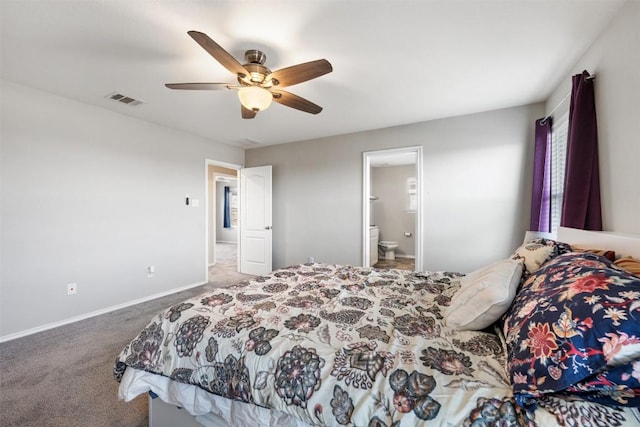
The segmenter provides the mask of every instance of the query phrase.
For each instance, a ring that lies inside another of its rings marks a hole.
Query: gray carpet
[[[146,426],[148,422],[147,396],[141,396],[128,403],[117,400],[118,384],[112,376],[113,365],[116,357],[126,344],[145,326],[155,313],[175,303],[215,288],[228,286],[250,276],[237,273],[235,256],[218,257],[218,264],[210,269],[210,283],[199,287],[68,325],[0,344],[0,426],[46,426],[85,427],[118,426],[125,427]]]

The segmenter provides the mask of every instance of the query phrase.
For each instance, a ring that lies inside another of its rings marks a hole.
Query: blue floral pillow
[[[640,278],[615,268],[605,258],[589,253],[568,253],[560,255],[544,264],[523,283],[510,309],[505,316],[504,331],[508,352],[508,367],[514,392],[521,399],[554,392],[589,393],[601,392],[598,396],[610,395],[612,381],[590,381],[608,368],[615,375],[613,368],[625,365],[634,366],[633,362],[640,359]],[[615,385],[626,387],[624,393],[639,397],[638,390],[633,385],[635,371],[617,373]],[[634,406],[614,397],[608,403]],[[630,381],[631,386],[625,385],[625,380]]]
[[[603,372],[595,375],[584,380],[567,388],[566,393],[579,394],[582,398],[600,403],[620,405],[636,407],[640,407],[640,359],[629,363],[609,368]]]

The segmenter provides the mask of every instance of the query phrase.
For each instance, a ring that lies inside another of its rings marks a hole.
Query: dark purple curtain
[[[561,225],[573,228],[589,230],[602,230],[599,175],[597,124],[596,116],[594,86],[594,79],[590,79],[587,70],[582,73],[572,77],[572,86],[567,145],[567,156]]]
[[[551,226],[551,143],[552,121],[551,117],[536,120],[535,127],[535,141],[533,183],[531,207],[531,214],[529,230],[533,231],[550,232]]]

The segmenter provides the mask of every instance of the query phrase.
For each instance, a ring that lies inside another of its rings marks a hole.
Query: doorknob
[[[265,230],[271,230],[272,228],[272,226],[265,226]]]

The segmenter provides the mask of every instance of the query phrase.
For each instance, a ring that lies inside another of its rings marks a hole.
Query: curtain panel
[[[551,232],[551,151],[552,117],[547,117],[536,120],[535,127],[535,141],[533,181],[530,224],[529,231]]]
[[[230,205],[230,187],[225,185],[224,190],[224,220],[223,227],[226,228],[231,228]]]
[[[594,80],[586,70],[582,73],[572,77],[572,86],[567,145],[567,157],[561,226],[589,230],[602,230],[599,173],[598,142],[594,84]]]

